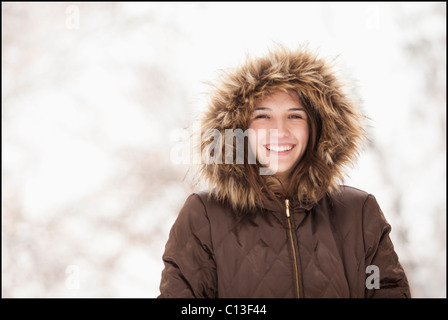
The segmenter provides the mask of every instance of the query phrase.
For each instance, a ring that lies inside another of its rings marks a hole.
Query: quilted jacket
[[[230,207],[226,207],[210,198],[206,192],[193,194],[187,199],[171,231],[163,258],[165,265],[160,286],[161,298],[179,297],[188,298],[318,298],[411,297],[404,271],[399,262],[389,235],[391,229],[373,196],[354,188],[343,187],[338,195],[322,198],[315,206],[303,208],[293,199],[282,199],[286,203],[283,207],[274,202],[269,202],[256,214],[236,216]],[[374,287],[374,273],[369,266],[377,267],[378,287]]]
[[[221,151],[203,134],[198,150],[202,159],[197,178],[209,184],[208,191],[195,193],[188,198],[172,228],[163,256],[165,265],[160,285],[161,297],[254,297],[410,297],[410,292],[407,280],[389,237],[390,227],[373,196],[357,189],[343,186],[344,169],[354,163],[365,137],[364,120],[356,99],[350,97],[328,63],[304,47],[294,50],[277,47],[261,57],[251,58],[237,68],[224,72],[210,94],[209,105],[201,119],[201,132],[205,133],[212,129],[223,134],[229,129],[247,131],[257,101],[278,90],[294,91],[307,111],[310,134],[305,153],[291,172],[290,187],[286,191],[279,188],[276,177],[257,173],[263,164],[247,162],[247,148],[243,163],[209,161],[211,157],[227,156],[227,147],[233,148],[233,155],[237,154],[237,141],[223,143]]]

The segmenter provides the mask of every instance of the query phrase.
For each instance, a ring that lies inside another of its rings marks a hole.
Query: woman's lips
[[[275,153],[279,155],[286,155],[290,153],[296,145],[294,144],[279,144],[275,145],[269,144],[263,146],[270,152]]]

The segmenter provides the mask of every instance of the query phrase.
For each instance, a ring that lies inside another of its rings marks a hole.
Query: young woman
[[[410,297],[409,286],[389,236],[390,227],[373,196],[360,190],[342,185],[344,167],[354,162],[364,137],[363,118],[355,103],[347,97],[331,69],[324,61],[303,47],[294,51],[278,47],[263,57],[252,59],[233,71],[226,73],[212,93],[209,107],[202,119],[203,138],[201,148],[202,157],[201,176],[210,183],[209,191],[196,193],[189,196],[171,230],[163,258],[165,264],[160,285],[161,297],[231,298],[332,297]],[[219,132],[223,136],[210,139],[206,132]],[[235,133],[241,134],[245,143],[242,148]],[[228,132],[234,133],[235,138],[227,139]]]

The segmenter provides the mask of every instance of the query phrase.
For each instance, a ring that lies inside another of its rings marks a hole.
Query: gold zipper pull
[[[286,211],[286,215],[289,219],[290,218],[289,205],[289,199],[285,199]]]

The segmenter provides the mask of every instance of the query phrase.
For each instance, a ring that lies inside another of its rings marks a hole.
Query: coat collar
[[[273,198],[268,197],[268,201],[263,202],[263,209],[265,209],[269,211],[278,212],[285,212],[286,208],[285,199],[289,199],[290,203],[290,207],[291,207],[293,211],[301,211],[310,212],[315,205],[315,204],[310,202],[308,203],[303,204],[299,202],[297,197],[291,197],[279,196],[276,200],[272,199]]]

